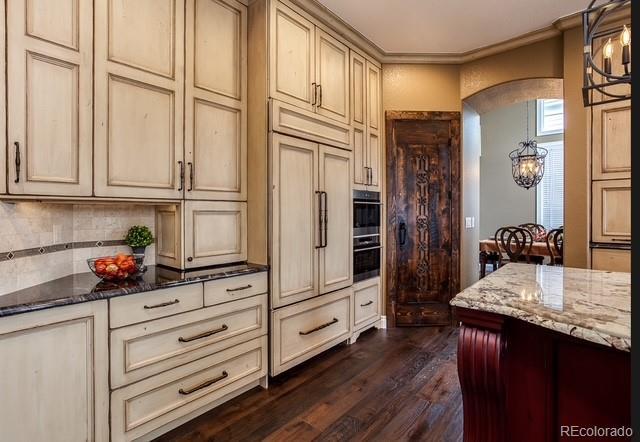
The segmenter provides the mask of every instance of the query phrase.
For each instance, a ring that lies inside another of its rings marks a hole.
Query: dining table
[[[482,279],[486,274],[486,265],[491,261],[493,265],[493,270],[496,270],[500,253],[506,253],[503,247],[498,245],[493,238],[488,238],[479,241],[480,265],[481,263],[480,276]],[[532,256],[540,256],[552,258],[551,252],[548,249],[546,241],[534,241],[528,254]]]

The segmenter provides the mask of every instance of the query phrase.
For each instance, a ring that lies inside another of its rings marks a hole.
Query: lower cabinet
[[[112,441],[128,441],[139,438],[149,440],[219,404],[225,400],[244,391],[242,387],[249,386],[253,387],[257,381],[267,375],[267,337],[263,336],[200,359],[114,391],[111,397]]]
[[[3,399],[0,408],[0,439],[15,442],[46,441],[50,442],[109,441],[108,328],[107,300],[86,303],[0,318],[0,389]]]
[[[381,287],[380,276],[354,284],[353,289],[353,301],[354,321],[353,326],[354,332],[358,332],[364,329],[378,324],[381,316],[381,306],[382,302],[381,295]]]
[[[158,206],[156,210],[157,252],[157,263],[180,269],[185,269],[245,261],[247,257],[247,202],[211,201],[186,201],[176,205]]]
[[[243,392],[258,385],[266,385],[268,367],[268,276],[266,272],[250,274],[111,299],[110,363],[111,371],[111,441],[151,440]],[[148,309],[155,309],[154,319],[137,323],[142,298]],[[188,305],[188,311],[175,311],[182,304]],[[193,301],[199,295],[199,304]],[[155,294],[157,300],[148,299]]]
[[[276,375],[324,351],[333,346],[350,338],[352,330],[352,287],[341,290],[278,309],[272,312],[271,325],[271,375]]]
[[[597,270],[624,272],[631,272],[631,250],[615,249],[593,248],[592,251],[592,269]]]

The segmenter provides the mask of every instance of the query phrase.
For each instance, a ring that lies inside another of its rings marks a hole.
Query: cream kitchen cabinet
[[[631,105],[629,100],[601,105],[593,107],[592,134],[592,179],[596,180],[609,179],[627,179],[631,177]]]
[[[381,315],[382,300],[381,291],[381,281],[379,276],[367,280],[361,281],[353,285],[353,308],[354,314],[353,327],[354,335],[351,342],[355,342],[360,332],[368,328],[378,325]]]
[[[95,0],[95,117],[94,131],[95,171],[95,195],[110,197],[161,198],[181,198],[183,185],[181,178],[184,168],[183,148],[184,50],[184,0]]]
[[[365,190],[379,191],[380,177],[381,151],[380,137],[381,113],[380,109],[381,73],[380,68],[369,60],[353,51],[350,60],[351,70],[351,124],[353,128],[354,173],[354,183],[358,189]]]
[[[630,243],[631,239],[631,179],[619,180],[595,181],[592,182],[592,241],[602,243]]]
[[[0,389],[3,399],[0,409],[1,440],[17,442],[43,441],[60,442],[83,441],[109,441],[108,329],[107,310],[107,301],[95,301],[86,303],[21,314],[0,319]]]
[[[158,206],[156,210],[157,262],[176,268],[185,269],[243,261],[247,260],[247,203],[227,201],[186,201],[176,205]]]
[[[597,270],[624,272],[631,272],[631,250],[617,249],[592,248],[591,256],[592,262],[592,269]]]
[[[7,81],[10,86],[7,91],[8,189],[10,194],[27,195],[89,196],[92,192],[92,101],[93,27],[93,2],[26,0],[7,1]]]
[[[272,186],[271,231],[271,285],[272,307],[276,308],[352,285],[352,184],[351,152],[346,151],[279,134],[271,134],[271,182]]]
[[[185,198],[192,199],[225,200],[246,201],[247,95],[247,6],[235,0],[186,0],[186,9],[185,148]]]
[[[274,1],[271,3],[270,54],[270,97],[298,106],[302,108],[344,123],[349,123],[349,46],[314,24],[313,19],[301,11],[296,12],[282,2]]]

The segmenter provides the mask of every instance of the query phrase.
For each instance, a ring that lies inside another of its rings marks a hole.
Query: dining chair
[[[534,240],[543,239],[543,241],[546,236],[546,230],[544,226],[539,224],[533,223],[523,223],[525,224],[521,224],[517,227],[519,227],[529,230],[533,236]]]
[[[543,264],[544,257],[531,254],[534,238],[530,230],[521,227],[511,226],[506,226],[498,229],[493,237],[496,244],[496,248],[507,254],[508,259],[504,258],[502,253],[499,254],[499,261],[498,268],[507,262],[521,262],[537,264]]]
[[[558,228],[549,231],[546,237],[546,242],[547,246],[551,259],[549,265],[563,265],[563,228]]]

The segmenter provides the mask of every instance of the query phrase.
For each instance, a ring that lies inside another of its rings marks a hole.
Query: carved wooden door
[[[458,290],[459,268],[458,262],[459,234],[458,210],[459,200],[459,123],[458,114],[446,113],[400,113],[400,119],[388,120],[389,185],[388,196],[389,205],[388,246],[390,307],[396,325],[436,325],[449,324],[451,320],[449,301]],[[407,116],[424,118],[403,118]]]

